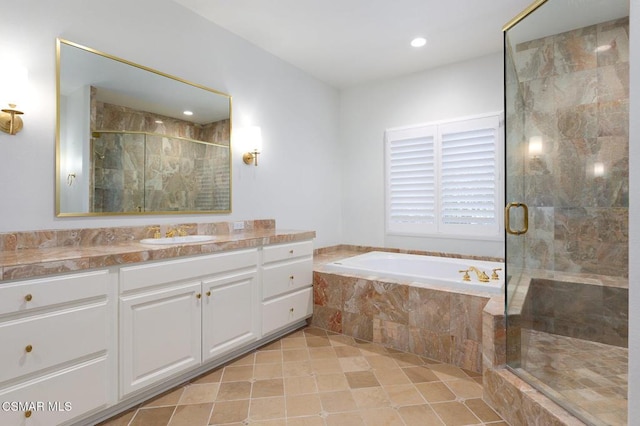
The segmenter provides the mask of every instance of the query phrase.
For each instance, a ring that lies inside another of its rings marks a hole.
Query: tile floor
[[[145,403],[115,418],[102,422],[101,426],[225,425],[340,426],[362,425],[373,426],[486,425],[503,426],[508,425],[482,401],[481,376],[454,366],[385,348],[372,343],[357,341],[352,338],[309,327],[290,334],[243,357]]]
[[[532,330],[522,329],[522,366],[524,371],[540,381],[540,385],[557,400],[573,407],[574,411],[593,424],[622,426],[627,424],[627,389],[628,349],[620,347]]]

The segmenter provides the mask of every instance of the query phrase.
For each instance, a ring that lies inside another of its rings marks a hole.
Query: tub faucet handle
[[[502,268],[494,268],[496,269],[492,269],[492,273],[491,278],[493,280],[498,280],[500,279],[498,273],[497,275],[497,271],[502,271]]]
[[[466,282],[472,281],[471,280],[469,273],[469,270],[459,270],[459,273],[464,273],[462,280]]]

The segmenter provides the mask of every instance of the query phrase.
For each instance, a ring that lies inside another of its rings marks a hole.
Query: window
[[[499,171],[502,160],[499,154],[501,149],[500,116],[496,114],[488,116],[398,129],[387,130],[385,135],[386,185],[386,214],[387,234],[399,234],[448,237],[481,237],[498,240],[501,236],[501,218],[498,213],[503,191]]]

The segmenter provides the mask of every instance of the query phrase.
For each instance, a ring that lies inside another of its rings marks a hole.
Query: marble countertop
[[[64,246],[0,251],[0,282],[18,279],[31,278],[52,274],[122,265],[153,260],[171,259],[184,256],[204,254],[282,243],[306,240],[315,238],[315,231],[307,231],[272,229],[259,229],[245,232],[217,235],[214,241],[195,243],[168,245],[158,245],[142,244],[138,240],[106,245],[80,246]]]

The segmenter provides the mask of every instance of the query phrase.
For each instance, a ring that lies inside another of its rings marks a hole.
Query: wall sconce
[[[528,149],[529,155],[534,159],[538,159],[543,151],[542,136],[533,136],[529,138]]]
[[[251,126],[249,127],[241,128],[234,130],[235,134],[235,141],[238,142],[240,147],[243,151],[246,150],[243,155],[243,162],[248,165],[253,163],[256,167],[258,164],[258,156],[261,152],[262,146],[261,128],[257,126]]]
[[[605,174],[605,167],[603,163],[601,162],[595,162],[593,166],[593,173],[594,177],[599,178],[604,176]]]
[[[20,116],[24,113],[16,108],[25,97],[27,86],[27,69],[23,67],[13,65],[11,66],[0,66],[0,105],[8,105],[8,108],[1,109],[0,116],[0,130],[13,136],[23,128],[23,122]]]

